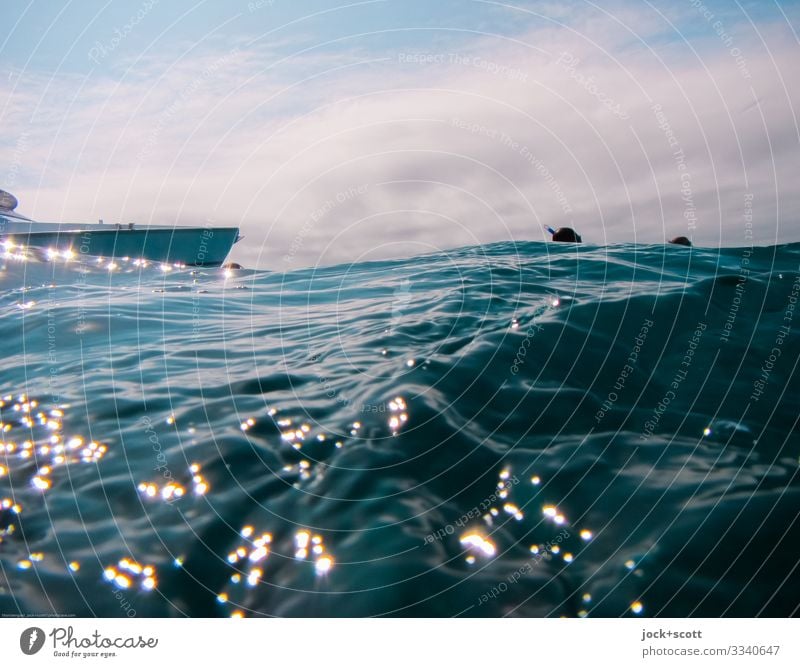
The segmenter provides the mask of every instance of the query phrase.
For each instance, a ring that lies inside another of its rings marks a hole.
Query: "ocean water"
[[[799,455],[800,245],[716,250],[670,246],[501,243],[406,259],[281,272],[141,266],[136,263],[2,258],[0,277],[0,339],[3,343],[0,481],[0,610],[4,615],[151,616],[784,616],[796,614],[800,600]]]

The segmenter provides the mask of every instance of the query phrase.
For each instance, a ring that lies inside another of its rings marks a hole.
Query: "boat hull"
[[[16,246],[35,248],[62,253],[70,253],[77,258],[82,256],[143,259],[156,262],[175,263],[193,266],[220,266],[239,237],[238,228],[226,227],[191,228],[187,227],[148,227],[130,228],[125,226],[95,225],[77,229],[62,229],[59,225],[31,222],[27,224],[16,221],[8,221],[0,231],[0,237]]]

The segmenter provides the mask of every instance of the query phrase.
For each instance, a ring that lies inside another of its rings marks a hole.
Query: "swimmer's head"
[[[687,237],[683,236],[679,236],[674,238],[669,241],[670,244],[675,244],[687,246],[692,246],[691,241]]]
[[[552,240],[558,242],[562,242],[581,243],[582,241],[581,236],[575,232],[572,228],[562,227],[552,233]]]

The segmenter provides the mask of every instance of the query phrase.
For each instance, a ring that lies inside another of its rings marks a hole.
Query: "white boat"
[[[77,259],[86,256],[114,259],[128,258],[191,266],[218,266],[222,264],[235,243],[240,240],[239,229],[235,227],[190,227],[174,226],[94,223],[83,224],[38,222],[16,213],[17,199],[10,193],[0,190],[0,243],[6,250],[39,249],[51,254]]]

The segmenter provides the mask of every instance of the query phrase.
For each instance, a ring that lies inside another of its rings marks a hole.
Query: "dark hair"
[[[555,231],[552,236],[552,241],[563,242],[568,242],[581,243],[582,241],[581,237],[572,228],[562,227]]]

